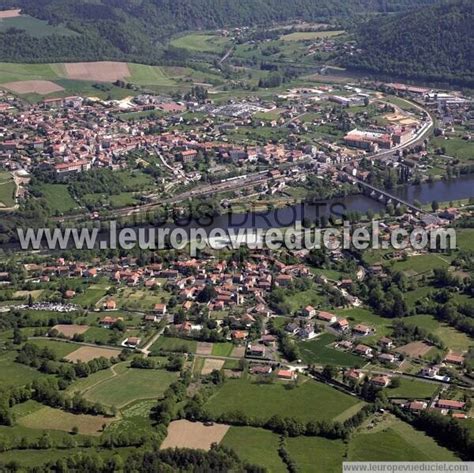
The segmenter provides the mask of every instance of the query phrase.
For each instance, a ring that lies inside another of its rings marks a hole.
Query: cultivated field
[[[326,385],[309,380],[296,387],[289,389],[287,384],[276,382],[272,384],[259,384],[246,379],[231,379],[226,382],[217,393],[210,398],[205,405],[205,409],[214,415],[230,412],[240,411],[251,417],[266,420],[275,414],[293,417],[304,421],[315,420],[330,420],[352,407],[358,400],[341,393]]]
[[[211,373],[212,371],[216,370],[220,370],[223,366],[225,362],[224,360],[212,359],[206,359],[203,366],[201,373],[203,375],[207,375]]]
[[[412,342],[405,345],[401,346],[396,349],[397,352],[402,353],[408,356],[417,358],[425,356],[431,349],[433,347],[422,341],[415,341],[417,342]]]
[[[21,418],[18,421],[20,425],[33,429],[42,429],[59,430],[69,432],[75,427],[79,428],[79,433],[89,435],[100,435],[104,424],[108,425],[116,419],[101,416],[77,415],[49,407],[43,407],[43,408]]]
[[[131,75],[127,63],[107,61],[102,61],[98,62],[66,63],[64,66],[66,72],[66,76],[71,79],[96,81],[101,82],[113,82],[117,80],[123,80]]]
[[[109,358],[116,357],[120,354],[120,350],[115,350],[115,349],[96,347],[82,346],[76,350],[65,357],[66,360],[74,362],[79,362],[77,361],[86,362],[100,357]]]
[[[67,325],[62,325],[60,324],[55,326],[52,328],[58,331],[58,332],[68,338],[72,338],[75,334],[82,334],[88,330],[90,326],[84,325],[73,325],[75,324]]]
[[[45,95],[56,92],[60,92],[65,89],[52,81],[42,80],[27,80],[25,81],[19,81],[2,84],[2,88],[3,87],[15,93],[21,94],[34,93],[42,95]]]
[[[178,420],[170,423],[168,427],[168,435],[161,445],[160,449],[175,448],[188,448],[205,450],[208,451],[213,443],[220,443],[228,430],[229,426],[222,424],[215,424],[211,426],[206,426],[200,422],[192,422],[185,420]]]
[[[203,342],[199,342],[197,343],[196,354],[199,355],[211,355],[213,350],[213,344],[211,343]]]
[[[12,9],[8,10],[4,10],[0,11],[0,19],[11,18],[20,16],[21,12],[20,14],[21,10],[19,9]]]
[[[319,39],[323,38],[327,38],[343,34],[345,32],[342,30],[338,30],[334,31],[328,31],[310,32],[312,31],[306,32],[296,32],[285,35],[280,38],[284,41],[306,41]]]

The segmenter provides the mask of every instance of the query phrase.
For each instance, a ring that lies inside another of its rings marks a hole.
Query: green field
[[[474,229],[457,229],[456,231],[457,247],[460,249],[474,251]]]
[[[220,36],[209,34],[190,34],[172,40],[170,44],[175,47],[189,50],[193,52],[216,53],[223,53],[226,47],[230,46],[230,43],[227,39]]]
[[[197,348],[197,342],[193,340],[187,340],[185,339],[162,336],[151,346],[152,354],[158,354],[160,350],[174,352],[182,352],[195,353]]]
[[[102,431],[102,425],[111,423],[113,419],[102,416],[82,415],[78,415],[45,406],[42,408],[22,417],[19,421],[19,424],[25,427],[33,429],[38,429],[59,430],[67,432],[71,432],[74,427],[78,427],[79,433],[86,435],[100,435]]]
[[[412,379],[400,378],[400,386],[396,388],[386,388],[387,397],[392,398],[423,399],[430,399],[436,391],[438,389],[438,385],[434,383],[421,381],[420,380]]]
[[[445,154],[451,157],[457,158],[466,161],[471,161],[474,159],[474,155],[472,146],[472,142],[463,139],[458,137],[450,137],[448,140],[443,137],[439,137],[431,140],[431,146],[435,148],[445,148],[446,152]]]
[[[79,348],[79,345],[72,343],[65,342],[53,340],[39,339],[33,339],[29,341],[37,346],[42,348],[46,347],[54,352],[58,358],[62,358],[66,356]]]
[[[22,364],[17,363],[14,361],[16,354],[11,352],[0,357],[0,386],[4,387],[17,386],[21,386],[29,383],[38,378],[46,376],[35,369]]]
[[[234,344],[230,343],[214,343],[213,346],[212,351],[212,355],[219,356],[230,356],[234,348]]]
[[[288,386],[281,382],[276,382],[272,384],[258,384],[246,379],[229,379],[216,394],[211,397],[205,405],[205,409],[214,415],[231,412],[240,411],[251,417],[266,420],[275,414],[292,417],[305,421],[313,420],[330,420],[356,404],[358,400],[341,393],[326,385],[309,380],[292,389],[288,389]]]
[[[95,285],[88,288],[82,293],[76,295],[73,300],[74,303],[86,307],[94,306],[101,299],[107,294],[107,287],[103,286]]]
[[[349,445],[349,461],[454,461],[459,460],[452,452],[440,446],[430,437],[421,432],[416,430],[409,425],[398,420],[392,419],[375,430],[379,430],[372,433],[359,433],[354,436]]]
[[[128,66],[131,73],[131,77],[127,78],[131,82],[138,85],[153,85],[173,87],[177,84],[176,80],[168,75],[166,69],[162,67],[130,63]]]
[[[47,202],[49,208],[54,212],[58,212],[63,213],[71,211],[78,207],[78,205],[74,200],[69,192],[67,184],[45,184],[40,185],[40,190]]]
[[[473,339],[466,334],[457,330],[449,325],[443,324],[438,321],[431,315],[426,315],[423,314],[419,315],[403,318],[403,323],[412,324],[424,329],[438,336],[449,349],[459,352],[467,351],[474,343]]]
[[[10,63],[0,63],[0,83],[3,83],[15,81],[44,79],[45,80],[51,80],[59,77],[59,67],[51,64],[32,64]]]
[[[5,33],[8,29],[13,28],[25,31],[31,36],[40,37],[48,36],[53,34],[66,36],[77,35],[77,33],[71,30],[61,26],[55,26],[49,25],[46,21],[35,18],[28,15],[22,15],[20,16],[0,19],[0,33]]]
[[[13,207],[15,204],[15,199],[16,185],[11,174],[7,172],[0,172],[0,209],[3,207]]]
[[[284,41],[307,41],[324,38],[327,38],[343,34],[345,32],[342,30],[335,31],[322,31],[296,32],[285,35],[280,38]]]
[[[327,346],[328,345],[337,339],[334,335],[327,333],[323,333],[313,340],[299,342],[298,346],[300,350],[302,360],[306,363],[311,364],[326,364],[349,367],[358,366],[362,366],[365,364],[365,360],[351,353],[340,351]]]
[[[251,427],[230,427],[222,441],[221,445],[232,448],[243,461],[266,468],[269,473],[284,473],[287,471],[285,466],[278,454],[279,440],[279,436],[269,431]]]
[[[287,439],[287,449],[299,468],[298,471],[301,473],[314,473],[316,464],[318,471],[329,473],[340,473],[346,447],[342,440],[330,440],[319,437],[306,437],[302,436],[300,437]]]
[[[157,370],[135,369],[129,368],[124,372],[97,384],[86,391],[85,396],[88,400],[100,402],[109,406],[123,407],[133,401],[140,399],[147,399],[158,398],[176,378],[176,374],[163,370]]]
[[[450,263],[447,261],[446,256],[434,254],[425,254],[427,255],[411,256],[405,261],[398,261],[393,264],[392,268],[396,271],[401,271],[405,272],[409,275],[416,275],[425,273],[429,273],[436,268],[444,268],[448,267]]]

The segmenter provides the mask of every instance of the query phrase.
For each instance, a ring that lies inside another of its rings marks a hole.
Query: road
[[[149,341],[144,347],[140,350],[145,357],[149,356],[151,352],[150,350],[151,346],[155,343],[164,332],[164,331],[166,327],[164,327],[158,331]]]

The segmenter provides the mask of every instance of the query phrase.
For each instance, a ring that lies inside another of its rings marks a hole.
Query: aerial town
[[[116,61],[0,63],[0,471],[51,472],[217,471],[254,472],[339,472],[344,461],[470,461],[474,445],[474,298],[473,90],[463,83],[352,73],[334,65],[336,58],[362,54],[342,20],[334,25],[294,22],[269,28],[241,26],[173,35],[162,66]],[[325,246],[280,246],[278,250],[228,239],[218,249],[210,244],[192,252],[193,240],[177,248],[168,238],[162,247],[110,245],[112,226],[124,231],[150,229],[258,229],[264,238],[274,230],[298,227],[298,243],[303,243],[303,231],[336,230]],[[97,231],[99,238],[89,247],[74,244],[23,246],[26,230],[67,232],[71,229]],[[53,38],[71,25],[40,20],[19,10],[0,9],[0,25],[28,22]],[[377,223],[377,244],[345,245],[342,229],[373,234]],[[410,244],[399,246],[393,234],[410,235]],[[448,234],[452,246],[436,246]]]

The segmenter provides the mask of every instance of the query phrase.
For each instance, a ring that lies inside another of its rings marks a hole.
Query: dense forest
[[[454,84],[469,86],[474,86],[474,51],[472,46],[474,42],[474,2],[470,0],[456,0],[443,4],[419,9],[414,12],[381,17],[368,21],[359,27],[357,31],[358,45],[361,50],[359,54],[345,58],[345,64],[362,70],[395,75],[401,77],[433,81],[448,81]]]
[[[415,6],[435,3],[436,0],[296,0],[290,2],[283,0],[142,0],[133,2],[122,0],[100,0],[94,3],[82,0],[0,0],[0,9],[21,8],[23,12],[52,24],[65,26],[81,35],[69,37],[55,35],[35,38],[20,30],[12,29],[0,34],[0,59],[6,61],[25,61],[30,62],[107,59],[122,59],[150,63],[157,63],[163,55],[163,42],[172,35],[186,30],[208,29],[232,26],[267,24],[291,20],[322,21],[337,17],[345,18],[366,13],[379,13],[402,11]]]

